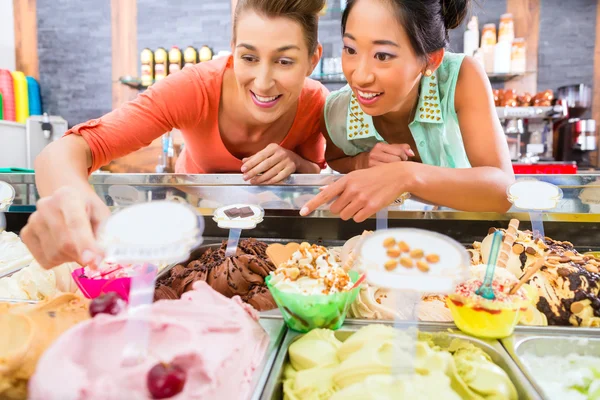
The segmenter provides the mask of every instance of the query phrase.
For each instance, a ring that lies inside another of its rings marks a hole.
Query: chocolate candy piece
[[[232,219],[236,218],[240,216],[240,212],[241,210],[236,207],[234,207],[224,211],[225,215],[231,219]]]
[[[254,211],[249,207],[244,207],[239,209],[240,214],[238,215],[242,218],[246,218],[255,215]]]

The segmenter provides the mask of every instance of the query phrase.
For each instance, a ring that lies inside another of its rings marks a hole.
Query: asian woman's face
[[[389,2],[380,0],[358,0],[350,12],[343,39],[344,47],[342,58],[343,72],[360,104],[363,111],[372,116],[380,116],[400,109],[413,89],[419,84],[425,64],[415,53],[405,30],[398,20],[396,11]]]
[[[310,75],[319,60],[322,51],[320,46],[314,54],[310,55],[304,33],[300,24],[287,18],[281,17],[270,18],[253,12],[245,12],[237,19],[236,40],[233,44],[234,60],[234,70],[239,92],[246,107],[252,117],[256,122],[268,124],[275,121],[291,109],[295,108],[304,85],[305,78]]]

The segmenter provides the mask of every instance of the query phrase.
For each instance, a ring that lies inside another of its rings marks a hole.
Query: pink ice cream
[[[64,334],[44,353],[30,382],[29,395],[31,400],[119,400],[125,398],[133,400],[150,398],[146,383],[147,372],[159,362],[176,363],[186,370],[187,378],[183,391],[171,399],[247,399],[251,393],[254,374],[265,354],[270,338],[259,324],[257,311],[243,303],[239,297],[229,299],[218,293],[201,280],[194,284],[194,290],[184,293],[180,300],[164,300],[153,303],[151,307],[151,315],[147,317],[151,325],[149,355],[142,363],[132,367],[122,367],[121,357],[126,344],[125,326],[129,316],[125,314],[114,316],[103,314],[78,325]]]

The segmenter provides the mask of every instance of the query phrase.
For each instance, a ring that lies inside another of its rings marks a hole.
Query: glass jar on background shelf
[[[515,38],[512,45],[511,58],[511,73],[521,74],[526,72],[526,44],[524,38]]]
[[[513,15],[509,13],[501,15],[499,24],[498,35],[498,42],[507,42],[511,43],[515,39],[514,28],[514,24]]]

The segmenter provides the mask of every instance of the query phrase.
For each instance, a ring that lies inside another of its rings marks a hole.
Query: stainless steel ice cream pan
[[[259,400],[261,396],[269,376],[282,342],[284,338],[287,328],[282,320],[266,319],[261,319],[259,322],[269,336],[270,340],[265,356],[262,361],[255,374],[253,382],[254,391],[250,399],[253,400]]]
[[[449,328],[448,324],[422,323],[419,326],[419,331],[433,333],[442,332],[446,334],[442,337],[434,338],[434,342],[438,342],[443,338],[464,340],[480,348],[490,356],[493,361],[506,372],[518,391],[519,399],[541,399],[541,397],[522,373],[503,348],[501,344],[497,341],[484,340],[475,338]],[[291,344],[302,336],[302,334],[288,330],[274,364],[264,390],[261,400],[279,400],[283,399],[283,374],[284,366],[288,360],[288,350]],[[336,331],[336,336],[341,340],[345,340],[355,332],[366,325],[362,323],[358,324],[349,322]],[[382,323],[384,324],[394,326],[393,322]],[[400,328],[410,326],[407,324],[401,324]]]
[[[543,388],[537,383],[523,359],[524,354],[531,354],[539,356],[547,355],[564,356],[571,354],[588,355],[600,357],[600,330],[597,328],[588,328],[548,327],[532,328],[518,327],[512,336],[501,341],[503,345],[523,373],[531,382],[536,390],[544,396]],[[559,375],[556,379],[560,379]]]

